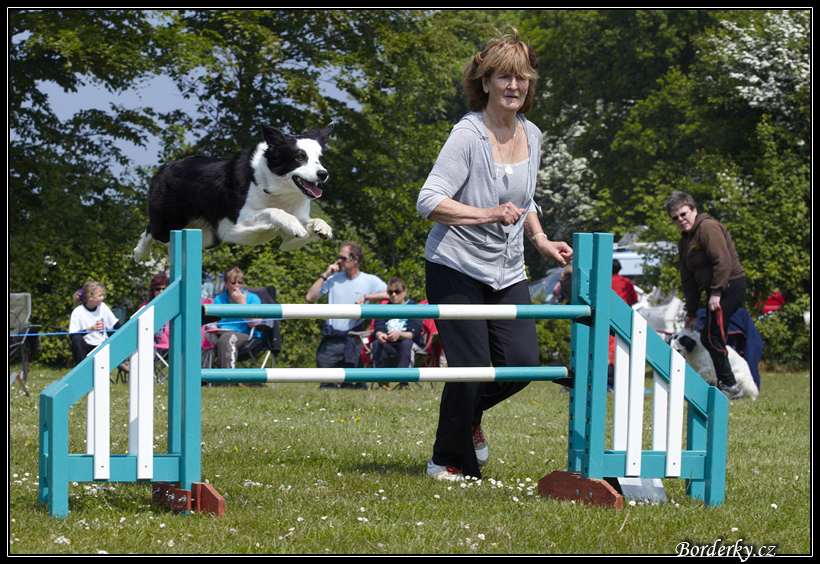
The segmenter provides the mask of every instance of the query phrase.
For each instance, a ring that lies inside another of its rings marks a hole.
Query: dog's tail
[[[135,261],[140,262],[147,260],[151,255],[151,247],[153,240],[148,227],[147,228],[140,238],[137,245],[134,250],[134,257]]]

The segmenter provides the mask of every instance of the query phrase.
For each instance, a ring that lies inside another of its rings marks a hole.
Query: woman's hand
[[[508,226],[517,224],[521,217],[526,213],[525,209],[520,208],[509,202],[486,210],[489,218],[488,223],[499,223],[504,226]]]
[[[246,304],[247,299],[246,295],[240,287],[233,287],[229,292],[228,296],[230,301],[235,304]]]
[[[538,237],[531,241],[542,256],[556,261],[562,267],[566,266],[571,261],[573,254],[573,250],[566,242],[560,241],[551,241],[544,237]]]

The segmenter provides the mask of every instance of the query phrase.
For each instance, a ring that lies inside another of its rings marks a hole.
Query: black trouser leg
[[[538,366],[539,354],[534,320],[437,320],[436,324],[448,361],[448,367],[520,366]],[[433,460],[436,464],[456,466],[467,476],[481,477],[472,440],[472,427],[480,423],[483,412],[508,398],[527,386],[529,382],[447,382],[442,394]],[[531,302],[526,282],[519,283],[509,288],[496,292],[487,286],[446,267],[427,263],[427,296],[430,304],[506,304],[527,305]]]
[[[706,307],[706,316],[701,334],[701,341],[709,353],[715,369],[718,382],[725,387],[730,387],[737,384],[729,362],[726,341],[726,335],[731,317],[741,306],[746,296],[746,282],[745,277],[737,280],[731,280],[721,296],[720,309],[716,311],[711,311]]]

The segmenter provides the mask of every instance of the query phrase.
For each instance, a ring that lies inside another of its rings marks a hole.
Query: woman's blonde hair
[[[238,278],[244,277],[243,271],[238,266],[234,266],[227,269],[223,275],[225,283],[231,282]]]
[[[525,100],[519,113],[525,113],[530,110],[535,91],[534,86],[538,76],[537,69],[537,54],[528,44],[519,39],[518,30],[512,26],[507,26],[503,32],[499,32],[499,37],[489,41],[483,50],[477,53],[473,58],[463,69],[463,85],[466,95],[469,108],[473,111],[482,111],[488,103],[489,96],[483,87],[483,79],[488,78],[496,71],[523,78],[529,80],[529,85]]]

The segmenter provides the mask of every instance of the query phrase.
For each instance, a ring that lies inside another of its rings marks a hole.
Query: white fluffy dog
[[[670,345],[685,358],[686,362],[710,385],[717,385],[717,379],[712,360],[700,339],[700,333],[690,329],[683,329],[672,336]],[[759,392],[751,373],[748,364],[731,346],[727,346],[729,361],[737,382],[743,391],[745,397],[756,399]]]

